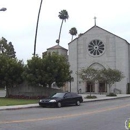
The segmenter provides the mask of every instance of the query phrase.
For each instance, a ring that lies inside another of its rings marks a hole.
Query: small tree
[[[9,93],[9,88],[16,86],[19,84],[21,84],[23,81],[22,74],[24,70],[24,66],[22,61],[19,61],[15,59],[12,59],[6,56],[2,55],[0,55],[0,69],[1,67],[0,72],[0,83],[2,86],[6,86],[6,97],[8,97]]]
[[[99,80],[107,82],[105,83],[108,84],[109,88],[109,92],[110,94],[110,89],[112,85],[116,82],[122,81],[121,80],[123,77],[124,79],[124,76],[122,72],[116,69],[112,69],[108,68],[109,69],[105,69],[101,70],[99,75],[98,76],[98,80]]]
[[[46,84],[45,73],[46,75],[44,64],[42,58],[40,58],[40,57],[36,55],[37,56],[32,57],[32,59],[28,60],[26,65],[25,68],[24,74],[23,74],[25,81],[27,81],[29,85],[37,86],[41,85],[44,86],[48,85]]]
[[[92,85],[97,79],[98,71],[96,69],[92,68],[89,68],[85,69],[81,69],[79,73],[80,78],[84,81],[89,82],[90,82],[90,97],[91,95]]]
[[[69,65],[65,57],[56,53],[52,53],[54,54],[49,54],[47,55],[43,58],[46,72],[46,81],[50,88],[52,86],[50,85],[54,82],[56,83],[58,87],[62,87],[69,78],[68,77],[70,76]]]
[[[16,57],[15,53],[16,53],[14,49],[14,47],[10,41],[8,44],[6,39],[2,37],[0,41],[0,54],[3,55],[7,56],[11,58],[15,58]]]
[[[26,64],[24,76],[28,83],[32,85],[37,85],[35,86],[41,85],[46,87],[47,85],[51,88],[52,83],[54,83],[54,81],[57,85],[59,87],[63,86],[66,81],[68,81],[68,77],[70,76],[69,65],[67,62],[67,61],[64,56],[59,55],[55,53],[52,54],[48,54],[44,56],[41,58],[37,56],[33,57],[32,59],[27,61],[27,66]]]

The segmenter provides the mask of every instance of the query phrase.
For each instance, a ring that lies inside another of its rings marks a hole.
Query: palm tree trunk
[[[42,2],[44,0],[41,0],[39,10],[37,20],[36,29],[35,33],[34,46],[34,56],[35,58],[36,50],[36,46],[37,36],[38,26],[40,14],[41,10]]]
[[[62,20],[59,33],[59,38],[58,39],[59,41],[58,46],[60,42],[60,40],[61,32],[63,24],[63,20]]]
[[[70,82],[70,93],[71,91],[71,80]]]
[[[50,82],[48,85],[50,89],[52,84]]]
[[[109,83],[109,95],[110,93],[110,89],[111,85]]]
[[[72,42],[73,39],[73,34],[71,40]]]
[[[92,88],[92,84],[90,84],[90,95],[91,97]]]
[[[9,97],[9,89],[10,88],[6,87],[6,96],[4,97]]]

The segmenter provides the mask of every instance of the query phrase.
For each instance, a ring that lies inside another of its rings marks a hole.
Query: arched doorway
[[[96,82],[92,84],[92,89],[91,87],[91,83],[87,83],[86,88],[86,92],[90,92],[90,88],[91,90],[91,92],[100,93],[101,94],[102,93],[106,93],[107,92],[107,88],[106,87],[105,82],[101,82],[95,81]],[[101,64],[99,63],[94,62],[96,63],[91,64],[89,67],[93,68],[97,70],[101,70],[106,68]]]

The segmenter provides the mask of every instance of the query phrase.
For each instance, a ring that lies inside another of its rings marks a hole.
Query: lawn
[[[14,99],[1,97],[0,100],[0,106],[6,106],[19,105],[29,104],[33,104],[38,103],[39,100],[31,99]]]

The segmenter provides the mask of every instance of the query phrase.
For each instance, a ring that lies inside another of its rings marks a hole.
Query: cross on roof
[[[94,17],[94,23],[96,27],[96,21],[97,17]]]

